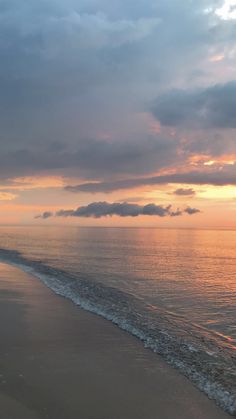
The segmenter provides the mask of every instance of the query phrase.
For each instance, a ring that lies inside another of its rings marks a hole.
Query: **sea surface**
[[[236,415],[236,231],[206,230],[183,230],[136,228],[97,228],[63,227],[22,227],[0,227],[0,260],[20,267],[37,277],[57,293],[70,299],[75,303],[114,322],[120,327],[141,339],[147,347],[160,354],[171,364],[182,372],[219,405],[231,414]]]

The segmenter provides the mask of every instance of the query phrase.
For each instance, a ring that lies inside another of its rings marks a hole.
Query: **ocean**
[[[236,231],[208,230],[181,230],[146,228],[84,228],[73,226],[64,227],[46,226],[18,226],[14,227],[0,227],[0,260],[17,266],[31,273],[58,294],[68,298],[85,309],[111,320],[121,328],[141,339],[145,346],[158,353],[168,362],[183,373],[220,406],[232,415],[236,413]]]

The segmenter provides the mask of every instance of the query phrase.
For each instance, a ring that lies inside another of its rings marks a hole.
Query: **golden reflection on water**
[[[236,339],[236,231],[204,230],[183,230],[119,228],[37,227],[8,227],[0,229],[1,234],[0,247],[20,250],[26,256],[78,275],[87,275],[94,280],[113,286],[139,297],[154,307],[159,307],[180,316],[184,317],[194,323],[220,334],[230,339]]]

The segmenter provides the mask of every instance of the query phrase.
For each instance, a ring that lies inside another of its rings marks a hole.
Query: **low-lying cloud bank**
[[[74,210],[61,210],[55,213],[49,212],[45,212],[35,217],[37,219],[46,219],[52,217],[75,217],[98,218],[116,215],[120,217],[136,217],[142,215],[165,217],[167,216],[172,217],[180,216],[186,214],[192,215],[200,212],[200,210],[196,208],[187,207],[183,209],[179,209],[173,210],[171,205],[166,206],[166,207],[152,203],[143,206],[138,204],[120,203],[94,202],[86,206],[81,206]]]
[[[137,178],[106,182],[92,182],[71,186],[69,185],[65,187],[65,190],[75,193],[83,192],[92,193],[96,193],[101,192],[106,193],[110,193],[114,191],[128,189],[132,189],[144,186],[151,186],[169,184],[208,185],[221,186],[232,185],[236,185],[235,165],[233,165],[230,172],[229,170],[226,171],[220,170],[212,172],[204,172],[194,171],[182,173],[176,173],[143,178]]]

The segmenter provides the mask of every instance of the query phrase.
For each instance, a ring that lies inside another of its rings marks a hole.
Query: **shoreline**
[[[193,330],[189,329],[191,323],[187,323],[186,334],[182,319],[180,326],[177,319],[169,318],[168,312],[160,310],[158,316],[155,314],[153,319],[151,311],[147,312],[138,299],[115,288],[91,281],[86,277],[75,280],[74,276],[66,271],[52,267],[38,261],[25,258],[22,254],[15,250],[1,249],[1,261],[17,268],[36,278],[43,284],[56,294],[71,301],[77,306],[85,310],[111,322],[118,327],[141,341],[144,346],[160,356],[166,362],[190,380],[198,389],[204,393],[226,412],[234,416],[236,411],[234,364],[235,355],[230,353],[227,357],[228,347],[221,354],[221,349],[225,342],[216,342],[214,334],[205,341],[193,324]],[[229,376],[219,373],[218,366],[220,359],[224,366],[222,371],[232,371]],[[218,363],[215,364],[212,354],[218,351]],[[182,337],[180,340],[177,332],[181,332]],[[168,333],[162,333],[163,329]],[[183,340],[183,331],[185,334]]]
[[[123,419],[153,419],[157,418],[166,419],[178,418],[185,419],[224,419],[232,417],[224,412],[195,387],[188,379],[171,367],[158,355],[143,347],[142,342],[103,318],[82,309],[66,299],[59,296],[31,275],[7,264],[0,263],[0,286],[1,304],[0,331],[1,335],[0,396],[1,405],[6,416],[14,419],[39,418],[60,419],[64,418]]]

